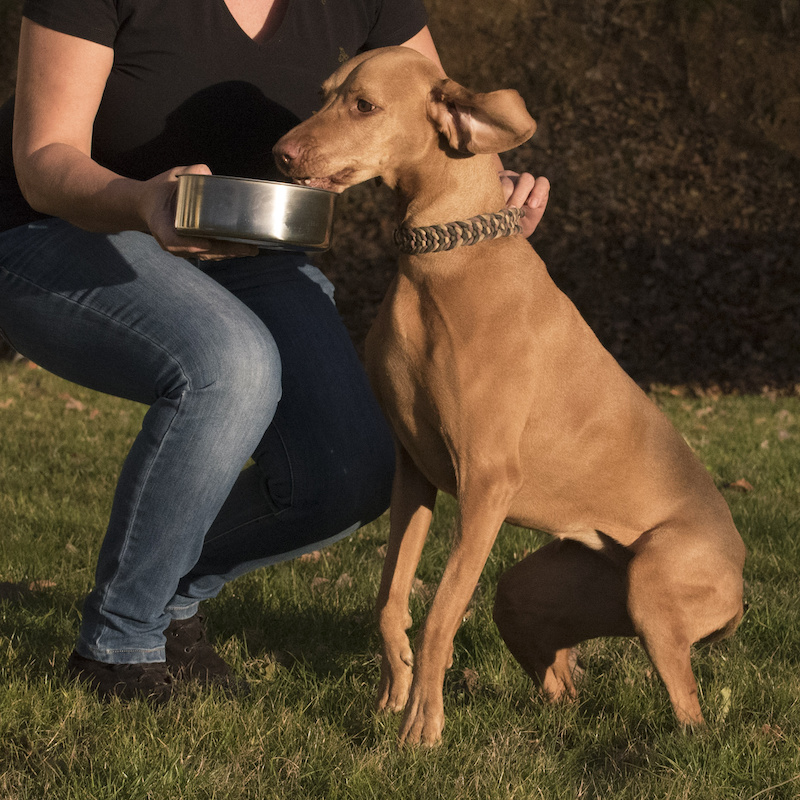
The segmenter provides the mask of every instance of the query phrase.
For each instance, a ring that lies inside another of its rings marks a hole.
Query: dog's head
[[[355,57],[344,64],[322,85],[323,106],[316,114],[287,133],[276,145],[273,152],[279,168],[297,183],[338,191],[380,175],[391,187],[396,184],[398,175],[438,152],[458,158],[479,154],[500,153],[520,145],[534,133],[536,126],[519,94],[514,90],[474,93],[448,78],[442,78],[436,65],[410,48],[394,47],[370,51]]]

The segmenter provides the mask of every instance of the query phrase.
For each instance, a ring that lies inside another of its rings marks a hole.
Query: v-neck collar
[[[268,35],[263,38],[255,38],[249,35],[242,27],[231,11],[225,0],[214,0],[224,8],[224,12],[229,19],[231,24],[237,29],[240,35],[252,44],[250,45],[260,49],[267,46],[274,41],[284,26],[288,15],[293,5],[292,0],[284,0],[285,3],[282,15],[277,25]]]

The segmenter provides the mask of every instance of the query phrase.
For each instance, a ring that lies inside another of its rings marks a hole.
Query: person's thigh
[[[329,293],[333,289],[320,273],[294,265],[274,271],[271,291],[250,292],[237,286],[230,289],[269,326],[281,354],[283,395],[274,420],[253,458],[270,478],[270,497],[278,510],[298,501],[305,505],[317,504],[321,499],[339,495],[345,485],[348,495],[358,495],[363,486],[365,473],[359,465],[361,459],[368,474],[372,467],[367,454],[374,453],[380,462],[387,450],[393,451],[387,426],[378,408],[362,366]],[[291,476],[291,485],[283,482]]]
[[[189,379],[197,385],[217,380],[216,367],[241,349],[243,358],[255,357],[274,345],[262,322],[240,302],[191,263],[164,252],[150,236],[132,231],[108,236],[83,231],[60,220],[50,219],[0,234],[0,328],[14,349],[47,369],[83,386],[149,404]]]

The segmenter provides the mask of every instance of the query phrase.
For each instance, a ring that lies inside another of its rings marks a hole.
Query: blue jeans
[[[0,232],[0,330],[20,353],[48,370],[80,385],[149,405],[142,427],[123,466],[98,562],[94,590],[87,596],[77,650],[83,656],[111,663],[164,661],[164,630],[171,620],[192,617],[199,601],[215,596],[226,582],[255,568],[290,558],[336,541],[381,514],[388,505],[393,464],[392,439],[332,301],[332,286],[302,255],[271,253],[219,262],[192,262],[166,254],[148,234],[131,232],[109,235],[86,232],[55,218]],[[255,465],[241,469],[252,455]]]

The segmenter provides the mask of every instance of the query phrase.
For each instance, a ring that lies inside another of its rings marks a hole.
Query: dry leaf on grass
[[[28,589],[33,592],[43,591],[49,589],[56,588],[56,582],[51,580],[45,579],[41,579],[39,580],[33,581],[28,584]]]
[[[463,671],[463,681],[464,687],[469,694],[474,694],[478,688],[479,684],[479,677],[476,670],[469,668],[465,668]]]
[[[773,739],[780,740],[784,738],[784,733],[781,727],[777,725],[773,725],[768,723],[763,725],[761,729],[763,734]]]
[[[81,402],[67,393],[60,393],[59,399],[65,400],[65,410],[75,410],[80,412],[85,410],[86,406]]]
[[[741,478],[733,482],[726,484],[726,488],[732,489],[736,491],[743,492],[748,492],[753,491],[754,488],[752,484],[745,479]]]
[[[54,588],[56,584],[54,581],[43,579],[27,583],[19,582],[0,582],[0,599],[7,599],[18,600],[32,595],[39,592]]]
[[[353,584],[353,579],[348,573],[344,573],[340,575],[335,584],[336,588],[350,588]]]
[[[432,584],[426,584],[420,578],[415,577],[412,584],[412,595],[416,595],[425,602],[432,598],[436,591],[436,586]]]

